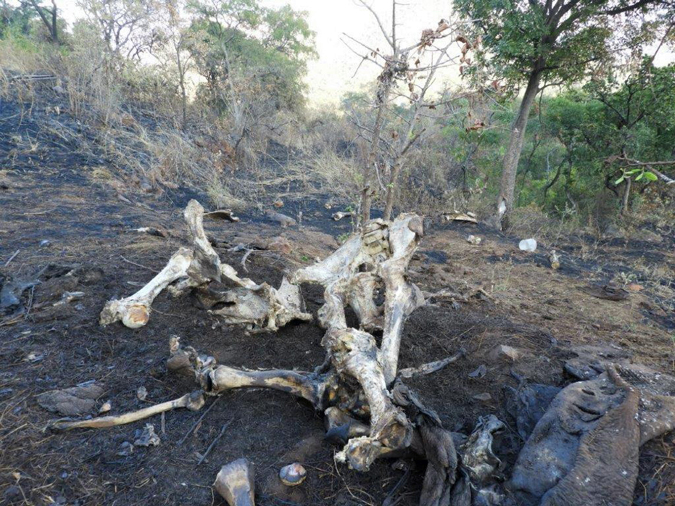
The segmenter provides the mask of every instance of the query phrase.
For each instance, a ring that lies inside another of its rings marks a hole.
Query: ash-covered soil
[[[204,412],[179,411],[112,429],[52,433],[44,428],[56,416],[37,405],[37,394],[96,379],[106,388],[96,407],[109,400],[116,414],[181,396],[195,388],[191,381],[167,374],[168,341],[172,334],[224,364],[242,367],[311,369],[323,361],[322,332],[314,323],[292,324],[275,333],[248,335],[236,327],[227,327],[185,298],[173,300],[163,293],[156,299],[148,326],[134,331],[117,324],[100,328],[97,317],[106,300],[131,294],[158,272],[185,239],[180,195],[199,196],[194,190],[143,193],[134,179],[111,171],[109,155],[84,154],[75,140],[63,140],[49,127],[51,117],[42,111],[23,116],[18,105],[2,101],[0,113],[0,269],[4,279],[41,281],[22,295],[23,311],[0,316],[0,499],[4,504],[133,505],[225,504],[210,487],[221,465],[243,456],[255,463],[258,505],[380,505],[405,474],[386,459],[377,462],[369,473],[359,474],[333,462],[337,448],[323,440],[323,421],[310,406],[281,392],[257,390],[229,392],[221,397],[193,433],[186,434]],[[584,237],[563,238],[555,245],[562,254],[562,269],[550,269],[545,243],[534,255],[518,251],[517,240],[474,225],[444,222],[433,218],[411,267],[410,278],[428,293],[448,289],[466,296],[466,302],[443,301],[417,310],[405,324],[400,367],[415,366],[466,350],[467,356],[439,372],[410,382],[449,429],[469,433],[479,417],[493,412],[510,427],[496,442],[495,451],[508,467],[523,445],[504,406],[504,385],[516,386],[520,375],[534,382],[563,386],[569,382],[561,366],[576,345],[611,345],[633,356],[633,361],[675,374],[674,279],[654,274],[643,266],[675,268],[673,230],[657,230],[660,242],[595,241],[592,255],[584,254]],[[229,247],[285,237],[292,247],[286,251],[256,251],[246,258],[247,277],[277,285],[284,273],[330,254],[338,245],[336,237],[349,231],[349,223],[329,220],[333,212],[317,202],[288,202],[281,212],[304,208],[302,225],[284,229],[254,213],[243,213],[241,223],[207,221],[207,231],[219,241],[221,258],[242,272],[243,251],[228,252]],[[670,433],[642,449],[640,478],[635,493],[635,505],[675,504],[675,434]],[[620,273],[643,288],[620,301],[596,298],[588,288],[606,283]],[[153,423],[162,443],[121,456],[120,449],[144,424]],[[309,470],[306,483],[290,491],[278,484],[278,468],[298,459]],[[397,504],[414,505],[418,501],[424,466],[414,462]],[[516,361],[490,358],[490,351],[497,345],[509,345],[521,351]],[[304,295],[314,313],[321,303],[322,290],[305,286]],[[54,306],[67,291],[84,291],[82,299]],[[201,465],[197,462],[228,421],[228,428]],[[167,230],[167,238],[134,231],[143,226]],[[465,241],[467,234],[481,235],[483,242],[477,247]],[[136,397],[141,385],[149,391],[145,403]],[[483,364],[487,373],[481,377],[469,376]],[[61,114],[58,123],[73,122]]]

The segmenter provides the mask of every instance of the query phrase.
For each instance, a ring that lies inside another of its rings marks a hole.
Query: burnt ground
[[[182,445],[177,444],[202,414],[181,410],[167,413],[163,428],[159,417],[121,427],[55,434],[43,429],[55,416],[37,405],[36,394],[97,379],[106,388],[96,407],[109,400],[116,414],[177,397],[194,389],[191,381],[167,374],[164,364],[171,335],[231,366],[310,369],[323,361],[322,332],[315,324],[292,324],[273,334],[246,335],[241,329],[224,326],[186,298],[173,300],[163,293],[156,299],[148,326],[134,331],[117,324],[101,328],[96,320],[106,300],[132,294],[158,271],[185,239],[180,208],[194,191],[143,194],[128,177],[111,173],[109,155],[85,153],[75,140],[62,139],[43,126],[50,118],[20,115],[12,103],[3,102],[0,108],[0,259],[2,275],[30,281],[41,271],[40,284],[23,294],[24,313],[0,316],[0,500],[7,504],[132,505],[225,504],[210,487],[220,466],[242,456],[256,463],[258,505],[380,504],[405,473],[383,459],[362,475],[333,463],[335,448],[323,440],[323,420],[310,406],[283,393],[270,391],[236,391],[224,394]],[[634,361],[675,374],[674,253],[675,239],[672,230],[656,230],[660,242],[590,241],[583,237],[559,238],[554,247],[563,252],[561,270],[549,269],[546,242],[534,255],[518,251],[516,238],[504,236],[476,225],[432,223],[411,266],[411,278],[429,293],[445,288],[468,295],[467,303],[442,302],[418,309],[405,324],[400,367],[414,366],[466,350],[468,356],[437,373],[409,382],[438,413],[448,429],[469,433],[479,416],[494,413],[510,427],[495,443],[496,452],[506,464],[512,464],[522,444],[504,407],[503,387],[518,385],[512,371],[532,381],[560,386],[569,382],[561,367],[573,347],[588,344],[613,345],[632,355]],[[290,240],[291,252],[254,251],[245,263],[251,279],[278,284],[284,272],[324,257],[338,246],[335,237],[349,231],[349,223],[334,223],[319,200],[316,205],[288,203],[305,209],[303,227],[283,229],[250,213],[238,223],[207,222],[207,230],[225,246],[263,241],[280,235]],[[635,505],[675,504],[675,434],[671,433],[643,447]],[[623,302],[598,299],[587,288],[613,279],[642,285]],[[128,456],[118,455],[122,444],[147,422],[153,423],[162,441],[158,447],[138,448]],[[289,492],[278,485],[278,468],[297,459],[304,463],[309,475],[306,484]],[[401,490],[402,504],[417,504],[424,466],[416,465]],[[514,362],[488,358],[490,350],[501,343],[520,349],[521,357]],[[304,294],[312,312],[321,304],[321,291],[307,286]],[[65,291],[84,291],[84,299],[54,306]],[[220,257],[240,270],[242,254],[221,249]],[[229,427],[201,466],[197,460],[229,421]],[[133,231],[148,226],[168,230],[167,239]],[[464,238],[470,233],[483,237],[481,246],[469,245]],[[475,380],[468,375],[484,363],[488,374]],[[146,403],[135,396],[140,385],[149,391]],[[490,393],[489,401],[475,400],[474,395]],[[63,275],[76,267],[75,276]]]

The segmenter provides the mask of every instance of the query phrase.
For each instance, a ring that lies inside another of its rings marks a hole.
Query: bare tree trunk
[[[52,9],[50,10],[46,8],[41,7],[37,2],[37,0],[30,0],[31,5],[32,5],[40,17],[49,32],[50,37],[53,43],[58,44],[59,42],[58,38],[57,23],[57,8],[55,0],[52,0]],[[51,22],[45,13],[45,11],[51,14]]]
[[[631,190],[632,183],[631,178],[625,178],[625,186],[620,213],[621,216],[624,216],[627,211],[628,211],[630,194]]]
[[[373,167],[378,149],[383,122],[389,99],[393,79],[393,75],[392,78],[386,80],[383,85],[378,97],[379,104],[375,123],[372,134],[371,141],[364,169],[364,191],[362,192],[361,207],[361,224],[370,220],[372,194],[371,190]]]
[[[185,84],[185,70],[181,59],[179,46],[175,46],[176,54],[177,69],[179,74],[179,85],[181,92],[182,120],[181,128],[184,130],[186,129],[187,121],[187,96]]]
[[[523,144],[529,113],[535,98],[538,93],[541,76],[541,70],[535,69],[529,78],[526,90],[519,108],[519,111],[512,128],[509,144],[504,160],[499,197],[497,202],[499,219],[502,229],[506,230],[509,226],[509,216],[513,209],[517,170]]]
[[[397,187],[397,183],[398,177],[401,171],[402,166],[402,162],[399,160],[397,160],[394,165],[392,169],[391,179],[388,185],[387,190],[385,208],[383,218],[385,220],[390,220],[393,208],[395,198],[395,194]]]

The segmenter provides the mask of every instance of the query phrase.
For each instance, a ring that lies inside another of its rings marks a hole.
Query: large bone
[[[373,301],[373,292],[378,283],[376,272],[377,265],[388,257],[389,252],[388,233],[388,223],[381,220],[374,220],[367,223],[363,232],[352,236],[336,251],[321,262],[296,271],[291,278],[291,283],[313,282],[325,286],[325,304],[319,311],[319,321],[324,329],[346,329],[344,305],[349,304],[355,311],[363,328],[369,330],[381,328],[380,317],[381,311]]]
[[[224,303],[224,306],[211,312],[223,318],[226,323],[233,324],[248,325],[252,331],[275,331],[293,320],[312,321],[312,315],[304,311],[304,302],[298,286],[290,284],[284,277],[279,289],[274,289],[266,283],[259,285],[252,289],[246,288],[238,288],[221,292],[211,290],[208,295],[211,304]]]
[[[204,396],[202,391],[196,391],[176,399],[155,405],[150,407],[116,416],[108,416],[95,418],[86,420],[74,421],[57,420],[51,423],[48,427],[57,430],[69,430],[77,428],[104,428],[126,424],[147,418],[151,416],[175,409],[180,408],[186,408],[192,411],[198,411],[204,404]]]
[[[374,460],[385,453],[405,448],[411,444],[412,428],[404,413],[391,402],[380,364],[377,359],[377,349],[374,339],[370,334],[353,329],[331,330],[326,333],[322,343],[329,352],[335,370],[343,379],[352,378],[357,381],[364,393],[370,409],[370,435],[350,440],[337,458],[347,462],[352,468],[362,471],[367,471]]]
[[[271,370],[251,371],[238,369],[222,365],[205,368],[200,375],[200,382],[205,392],[214,395],[233,389],[244,388],[269,388],[283,391],[308,400],[317,409],[322,410],[327,387],[329,383],[328,378],[324,375],[319,376],[311,373],[282,370]]]
[[[311,315],[304,312],[304,306],[299,287],[290,284],[284,279],[279,289],[275,289],[264,283],[259,285],[247,278],[240,278],[234,268],[227,264],[221,262],[218,255],[212,247],[203,228],[204,208],[195,200],[190,200],[184,212],[184,217],[193,246],[193,249],[182,248],[173,256],[163,270],[144,287],[135,294],[124,299],[108,301],[100,315],[100,324],[105,325],[121,320],[128,328],[139,328],[148,323],[152,303],[161,291],[168,288],[172,295],[177,296],[197,287],[202,287],[207,299],[213,292],[206,285],[213,281],[221,281],[228,280],[236,286],[234,290],[223,292],[211,302],[225,302],[226,306],[214,312],[222,316],[228,324],[248,324],[255,330],[268,330],[273,331],[295,319],[306,321],[311,320]]]
[[[422,221],[419,216],[407,214],[400,217],[391,224],[389,231],[389,243],[392,257],[381,264],[381,273],[386,289],[384,329],[380,353],[380,359],[387,385],[391,384],[396,376],[402,331],[405,320],[412,311],[424,304],[424,298],[420,289],[415,285],[409,282],[406,275],[408,264],[417,247],[419,240],[423,234]]]
[[[107,301],[100,315],[100,324],[104,326],[121,320],[124,325],[133,329],[144,326],[148,322],[152,303],[159,293],[172,283],[188,275],[188,270],[194,258],[193,251],[186,248],[182,248],[173,255],[166,266],[146,285],[140,290],[131,296],[124,299]]]
[[[254,466],[247,459],[242,458],[222,467],[217,476],[213,486],[226,501],[229,506],[255,506],[254,491]]]

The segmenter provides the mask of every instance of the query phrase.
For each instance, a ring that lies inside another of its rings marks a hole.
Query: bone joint
[[[227,324],[246,324],[253,330],[264,330],[273,331],[295,319],[309,321],[313,317],[304,311],[304,304],[299,288],[284,280],[279,288],[275,289],[265,283],[259,285],[247,278],[240,278],[234,268],[222,262],[210,243],[203,228],[204,208],[195,200],[191,200],[184,211],[184,216],[193,248],[182,248],[174,254],[162,271],[137,293],[124,299],[108,301],[100,315],[100,325],[107,325],[121,320],[124,325],[130,328],[140,328],[148,323],[153,300],[166,288],[175,297],[197,287],[211,294],[215,293],[213,303],[224,303],[223,307],[211,312],[221,316]],[[211,292],[207,286],[213,281],[222,282],[226,280],[235,285],[235,288],[220,292]]]

